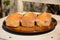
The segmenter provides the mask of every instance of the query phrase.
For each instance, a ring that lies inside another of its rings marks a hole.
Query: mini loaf
[[[45,12],[40,14],[39,14],[36,19],[37,25],[40,26],[50,26],[51,21],[52,17],[51,18],[51,13],[47,13]]]
[[[12,27],[16,27],[20,25],[20,20],[21,22],[22,15],[17,13],[13,13],[11,14],[7,17],[5,21],[6,21],[6,25]]]
[[[22,25],[22,26],[29,27],[35,26],[35,22],[34,24],[36,18],[36,14],[35,14],[32,12],[26,12],[22,18],[22,23],[21,21]]]

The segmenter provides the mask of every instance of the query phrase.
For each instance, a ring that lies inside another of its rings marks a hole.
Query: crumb
[[[52,36],[51,38],[53,38]]]
[[[13,37],[8,37],[11,38]]]

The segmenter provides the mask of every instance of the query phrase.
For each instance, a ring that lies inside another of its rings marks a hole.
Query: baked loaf
[[[6,21],[6,25],[12,27],[16,27],[20,25],[20,20],[21,22],[22,15],[17,13],[13,13],[11,14],[7,17],[5,21]]]
[[[35,14],[32,12],[26,12],[22,18],[22,23],[21,21],[22,25],[22,26],[29,27],[35,26],[35,22],[34,24],[36,18],[36,14]]]
[[[37,17],[36,21],[38,26],[50,26],[51,20],[52,20],[51,13],[44,13],[46,12],[39,14]]]
[[[11,30],[18,32],[28,32],[26,33],[35,32],[42,32],[50,29],[53,28],[53,23],[51,22],[52,20],[51,14],[49,13],[47,13],[35,14],[32,12],[26,12],[26,13],[22,15],[17,13],[13,13],[8,16],[5,21],[6,23],[6,27]],[[21,22],[21,26],[20,24]]]

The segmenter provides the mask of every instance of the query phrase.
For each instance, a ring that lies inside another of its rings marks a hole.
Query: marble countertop
[[[54,30],[48,33],[40,35],[35,35],[31,36],[21,35],[10,34],[12,33],[7,32],[4,30],[2,28],[3,21],[7,18],[5,17],[0,19],[0,40],[60,40],[60,16],[56,15],[53,15],[51,16],[57,20],[57,24]]]

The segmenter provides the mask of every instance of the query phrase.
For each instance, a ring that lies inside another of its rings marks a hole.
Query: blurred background
[[[20,9],[21,11],[23,9],[23,11],[27,11],[28,13],[28,11],[37,12],[49,12],[56,15],[60,15],[60,4],[57,2],[59,4],[51,3],[52,4],[48,3],[40,2],[42,3],[38,2],[25,1],[27,0],[19,2],[21,0],[0,0],[0,18],[4,17],[13,12],[21,12],[17,10],[19,10],[19,8],[21,8],[23,4],[23,7],[24,8]],[[39,0],[37,0],[37,1],[38,1]],[[53,0],[53,2],[54,2],[54,1]],[[60,2],[60,1],[59,0],[59,2]],[[22,4],[21,5],[21,3],[22,3]],[[19,7],[19,5],[20,5],[20,6]]]

